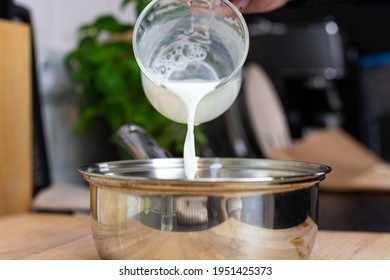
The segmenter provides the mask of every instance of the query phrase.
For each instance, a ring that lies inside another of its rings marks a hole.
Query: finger
[[[289,1],[287,0],[232,0],[231,2],[243,13],[255,13],[268,12],[274,10],[283,6]]]

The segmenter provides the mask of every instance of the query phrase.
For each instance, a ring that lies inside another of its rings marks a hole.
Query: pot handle
[[[119,139],[119,144],[135,159],[142,159],[165,158],[172,157],[169,153],[159,146],[155,140],[142,128],[136,125],[132,124],[125,124],[120,127],[117,132]]]

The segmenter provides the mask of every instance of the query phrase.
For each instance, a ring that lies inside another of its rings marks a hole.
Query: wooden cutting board
[[[31,63],[30,30],[28,25],[4,20],[0,20],[0,163],[0,215],[17,212],[21,212],[29,210],[32,190],[32,122],[31,114],[32,110],[31,99]]]

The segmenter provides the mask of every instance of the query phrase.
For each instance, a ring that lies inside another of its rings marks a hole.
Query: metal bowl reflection
[[[182,159],[164,159],[136,160],[100,163],[81,167],[80,171],[90,184],[91,198],[92,233],[99,256],[103,259],[307,259],[312,251],[317,231],[318,187],[320,182],[331,169],[327,166],[313,163],[257,159],[221,158],[201,158],[198,162],[198,171],[196,180],[186,180]]]

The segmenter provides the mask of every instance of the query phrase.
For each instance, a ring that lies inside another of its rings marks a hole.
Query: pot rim
[[[331,167],[323,164],[300,161],[245,158],[198,158],[198,171],[215,169],[220,170],[227,169],[231,171],[238,170],[275,173],[276,175],[268,175],[252,177],[228,178],[226,177],[204,177],[191,180],[186,179],[184,175],[184,162],[182,158],[166,158],[139,160],[128,160],[104,162],[81,166],[78,170],[90,184],[98,185],[100,187],[116,187],[136,190],[168,192],[199,192],[206,193],[223,191],[224,192],[269,191],[303,188],[312,186],[325,179],[325,175],[331,171]],[[182,173],[184,177],[176,178],[167,176],[168,171],[175,171],[175,174]],[[148,171],[152,176],[141,175]]]

